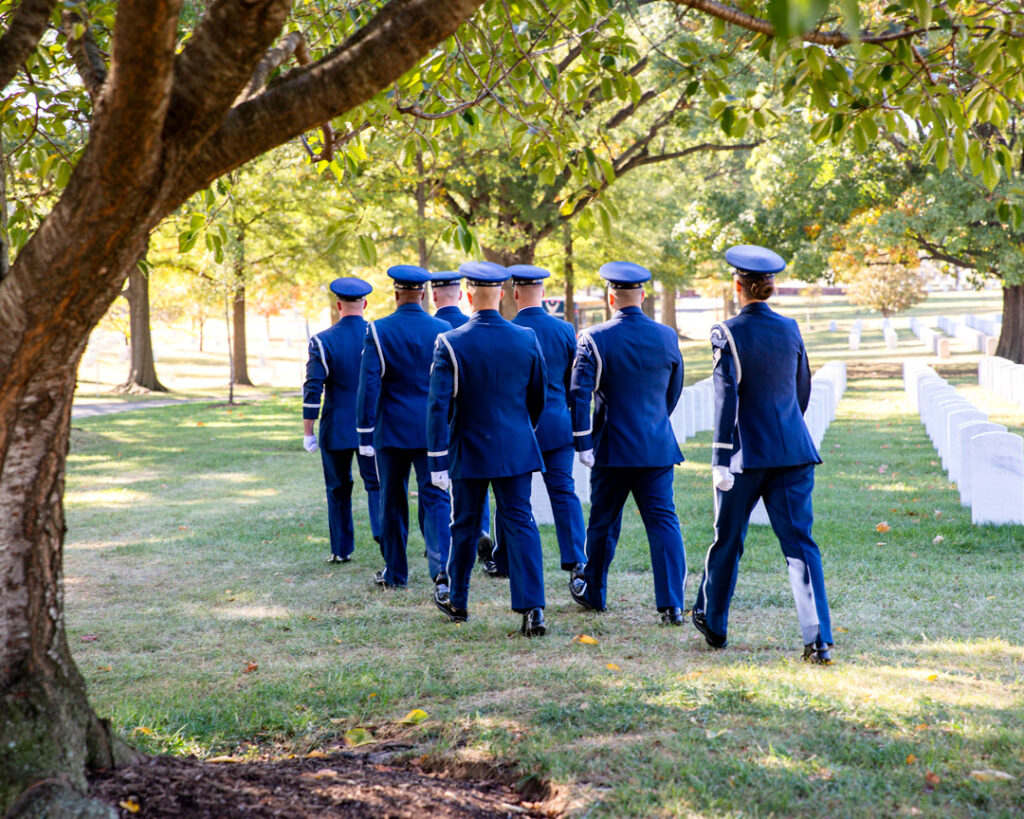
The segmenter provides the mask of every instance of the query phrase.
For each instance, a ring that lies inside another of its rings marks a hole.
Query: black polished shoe
[[[481,534],[478,540],[476,549],[477,551],[477,559],[479,563],[484,564],[492,560],[492,556],[494,548],[494,542],[488,534]]]
[[[578,578],[582,580],[585,567],[585,563],[579,562],[569,568],[570,576],[570,583],[571,581]]]
[[[684,614],[682,609],[678,607],[670,607],[663,610],[661,614],[661,621],[663,625],[680,626],[684,625]]]
[[[347,560],[342,558],[341,556],[332,554],[327,558],[326,562],[329,564],[336,564],[345,562],[349,562]]]
[[[443,572],[434,578],[434,595],[435,599],[448,600],[450,595],[449,577]]]
[[[585,596],[587,587],[587,583],[582,577],[576,576],[572,576],[569,582],[569,589],[571,597],[580,606],[588,610],[595,611],[604,611],[604,609],[593,606]]]
[[[383,569],[376,571],[373,577],[373,582],[380,587],[384,587],[388,585],[386,579],[386,569]]]
[[[724,635],[720,635],[713,631],[708,625],[703,612],[695,610],[691,612],[691,619],[696,629],[703,634],[708,645],[715,648],[725,648],[727,645],[727,639]]]
[[[451,602],[447,590],[442,596],[436,584],[432,599],[435,606],[453,622],[466,622],[468,619],[468,610],[456,608]]]
[[[520,631],[523,635],[528,637],[541,636],[545,635],[547,630],[542,608],[533,608],[522,614],[522,623]]]
[[[819,641],[814,643],[804,644],[803,660],[812,664],[831,665],[830,645]]]
[[[483,571],[489,576],[493,578],[508,578],[508,574],[501,572],[498,568],[496,563],[492,560],[487,560],[483,565]]]

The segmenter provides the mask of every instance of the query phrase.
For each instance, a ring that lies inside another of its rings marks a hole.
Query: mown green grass
[[[752,526],[732,610],[729,650],[712,652],[690,626],[670,630],[657,625],[647,546],[636,509],[629,505],[610,581],[608,613],[586,614],[569,601],[551,527],[544,527],[550,633],[532,642],[512,635],[519,618],[508,610],[508,586],[474,573],[468,624],[449,625],[429,602],[430,585],[418,532],[410,538],[411,581],[406,591],[382,593],[369,580],[382,561],[369,535],[363,495],[357,487],[357,551],[353,563],[329,567],[320,459],[301,451],[298,397],[238,407],[192,404],[76,421],[67,480],[67,607],[70,638],[94,703],[133,742],[146,750],[205,755],[287,753],[337,745],[348,728],[365,725],[381,737],[402,736],[424,754],[468,753],[517,763],[522,771],[576,791],[588,816],[927,816],[1020,815],[1024,810],[1024,625],[1021,618],[1024,532],[1014,527],[973,527],[891,368],[886,369],[880,334],[860,352],[864,377],[853,379],[821,449],[826,462],[817,471],[815,535],[822,547],[838,645],[831,668],[805,666],[784,562],[771,531]],[[676,498],[690,568],[689,601],[711,538],[710,432],[683,446],[688,461],[677,469]],[[970,356],[958,352],[952,379],[1010,429],[1021,433],[1021,409],[996,402],[968,383]],[[815,367],[832,356],[833,333],[807,334]],[[694,380],[708,367],[706,346],[683,351]],[[1018,778],[1011,782],[980,782],[969,774],[995,768]],[[413,707],[431,716],[416,728],[395,725]],[[901,333],[901,356],[926,352]],[[598,646],[572,642],[583,632],[598,639]]]

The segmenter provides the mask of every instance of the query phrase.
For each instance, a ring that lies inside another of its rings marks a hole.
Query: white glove
[[[314,453],[318,451],[319,448],[316,435],[304,435],[303,440],[303,445],[306,451],[310,453]]]
[[[587,449],[589,450],[582,451],[578,453],[580,462],[585,466],[589,468],[593,468],[595,462],[593,449]]]
[[[734,476],[727,467],[715,465],[712,469],[713,473],[712,477],[714,487],[719,490],[725,492],[729,491],[734,486]]]
[[[371,445],[367,446],[358,446],[358,454],[362,456],[369,457],[374,457],[375,453],[375,448]]]
[[[450,480],[448,470],[436,472],[431,471],[431,483],[443,491],[447,491],[450,486]]]

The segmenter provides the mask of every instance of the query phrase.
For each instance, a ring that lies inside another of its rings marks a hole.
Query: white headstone
[[[958,395],[948,396],[943,395],[928,409],[926,421],[926,429],[933,444],[940,455],[945,451],[942,437],[945,431],[945,421],[949,412],[959,408],[968,409],[974,406]]]
[[[539,525],[554,524],[554,518],[550,500],[543,480],[542,473],[538,471],[532,474],[531,493],[531,505],[535,522]]]
[[[763,499],[759,499],[752,511],[749,520],[749,525],[770,525],[770,522]]]
[[[849,349],[851,351],[858,351],[861,338],[860,332],[856,330],[851,330],[848,337]]]
[[[1024,365],[1017,365],[1010,367],[1011,391],[1012,402],[1024,407]]]
[[[590,480],[591,476],[591,470],[580,462],[578,454],[574,457],[573,472],[573,478],[575,491],[582,504],[589,504],[590,500],[591,486]]]
[[[684,388],[682,396],[685,407],[685,413],[684,417],[685,425],[685,433],[687,437],[693,437],[698,430],[696,420],[698,393],[692,388]]]
[[[970,447],[970,441],[974,436],[991,432],[1006,432],[1006,427],[994,423],[977,421],[961,424],[958,429],[958,434],[960,438],[960,463],[957,484],[962,506],[970,506],[972,493],[972,473],[969,467]]]
[[[971,472],[972,494],[972,524],[1024,524],[1024,437],[1006,432],[989,432],[972,437],[969,442],[969,468]]]
[[[947,471],[950,482],[958,483],[960,479],[962,456],[962,441],[958,430],[962,425],[974,422],[987,422],[989,416],[973,407],[968,409],[957,409],[948,414],[946,435],[947,445],[947,451],[943,459],[943,464]]]
[[[687,425],[686,418],[686,402],[684,399],[687,392],[684,389],[680,396],[675,407],[670,414],[669,419],[677,443],[680,445],[684,444],[686,440],[686,429]]]
[[[837,330],[837,322],[833,320],[829,322],[829,332],[836,332]]]

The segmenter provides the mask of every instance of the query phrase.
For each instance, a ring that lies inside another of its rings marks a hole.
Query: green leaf
[[[938,138],[934,158],[935,164],[940,173],[945,171],[948,166],[950,155],[948,141],[942,137]]]
[[[727,106],[722,112],[720,120],[720,125],[723,131],[727,135],[731,135],[733,124],[735,120],[735,110],[733,106]]]
[[[376,260],[376,249],[373,240],[365,234],[362,234],[357,237],[357,248],[359,257],[363,264],[369,266],[375,264]]]
[[[403,719],[398,722],[401,724],[408,724],[417,725],[428,719],[428,713],[422,710],[417,708],[411,710]]]
[[[364,745],[375,743],[377,741],[371,732],[361,727],[357,727],[345,732],[344,737],[346,743],[351,747],[358,747]]]

